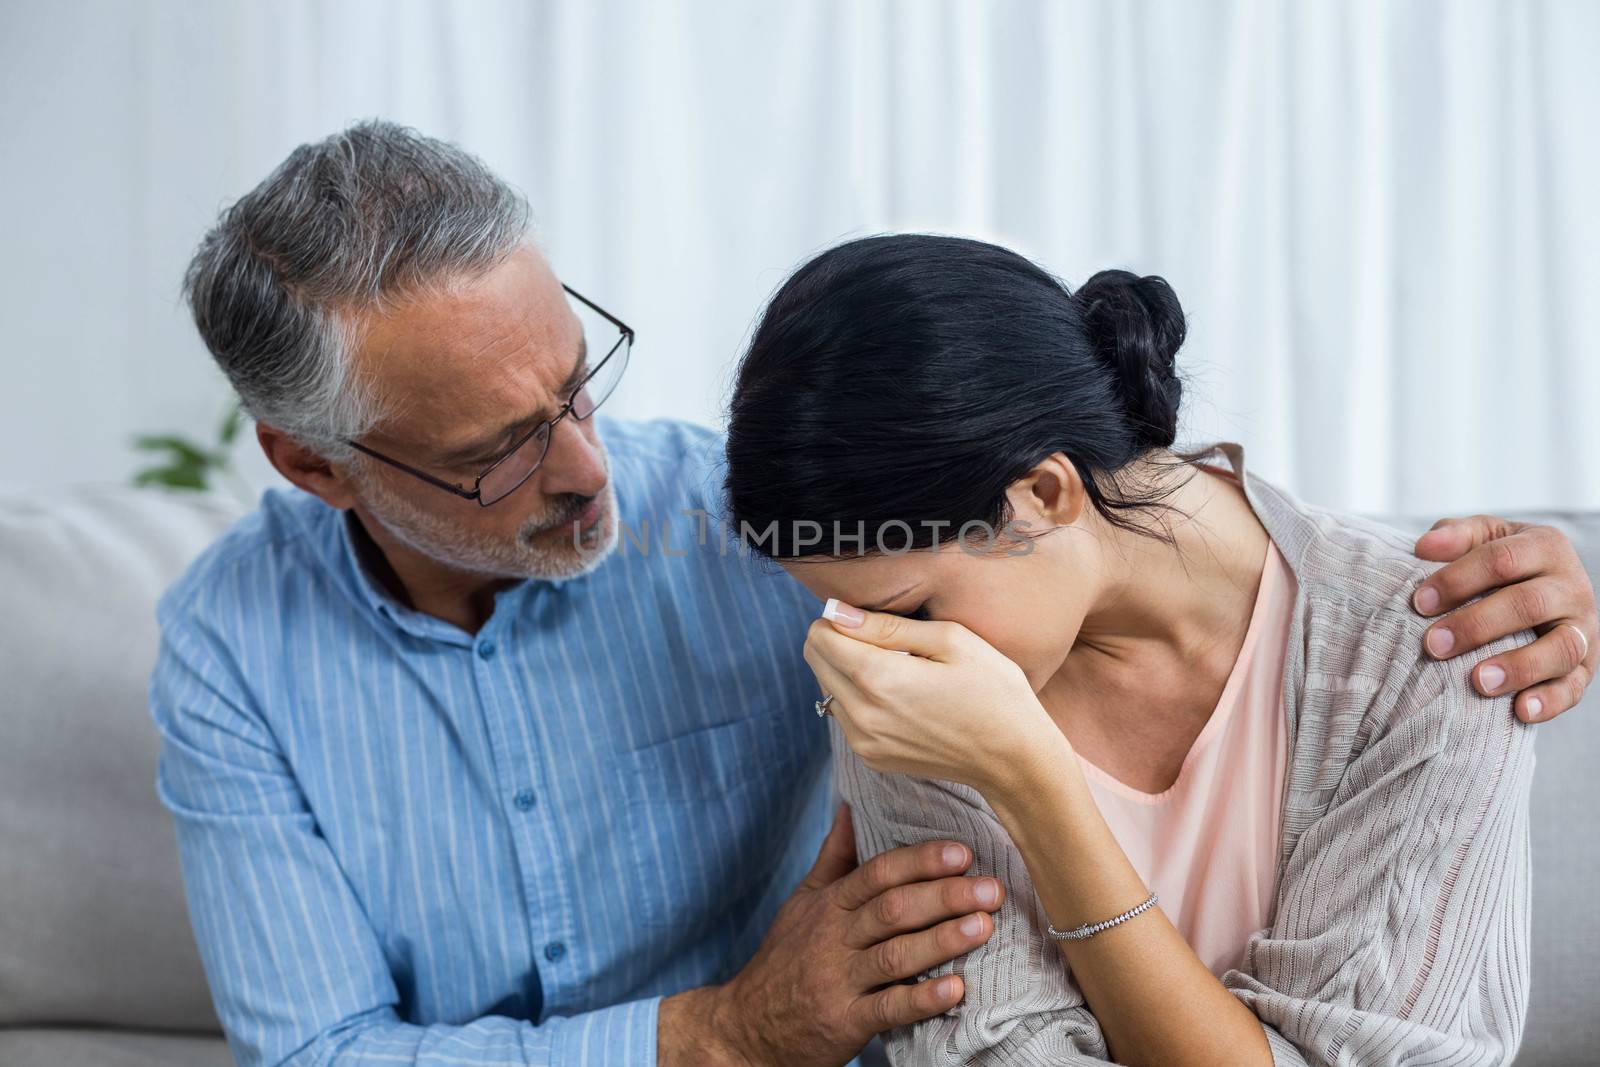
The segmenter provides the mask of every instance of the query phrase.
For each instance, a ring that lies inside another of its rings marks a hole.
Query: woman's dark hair
[[[1181,388],[1174,360],[1187,332],[1179,300],[1164,279],[1116,270],[1097,273],[1074,294],[1047,271],[1015,252],[977,240],[908,233],[858,239],[827,250],[800,268],[783,284],[766,309],[738,369],[729,415],[726,486],[730,516],[747,545],[772,558],[862,554],[888,542],[896,551],[953,540],[971,522],[999,531],[1011,520],[1004,492],[1038,463],[1057,451],[1071,459],[1097,512],[1119,527],[1166,538],[1132,516],[1163,507],[1168,488],[1127,486],[1118,476],[1134,460],[1175,443]],[[862,552],[840,552],[836,532]]]

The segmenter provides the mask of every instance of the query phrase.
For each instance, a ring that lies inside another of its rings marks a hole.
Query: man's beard
[[[569,493],[549,499],[545,509],[522,524],[513,540],[494,539],[461,528],[389,491],[380,478],[367,478],[361,488],[362,503],[392,536],[413,550],[451,568],[498,578],[572,579],[595,570],[616,547],[619,532],[614,490],[609,478],[599,495],[601,516],[582,536],[574,535],[572,523],[592,498]],[[510,506],[515,493],[495,506]]]

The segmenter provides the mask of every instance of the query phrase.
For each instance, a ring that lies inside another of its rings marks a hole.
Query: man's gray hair
[[[351,458],[346,439],[362,436],[383,413],[381,397],[351,369],[363,314],[384,309],[388,300],[417,294],[494,267],[526,239],[530,220],[526,199],[475,157],[455,146],[390,122],[371,119],[318,142],[297,147],[269,177],[225,211],[200,244],[185,274],[184,292],[200,334],[252,417],[285,432],[334,461]]]

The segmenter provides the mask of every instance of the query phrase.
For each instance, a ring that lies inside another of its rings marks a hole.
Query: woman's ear
[[[1063,453],[1057,452],[1047,457],[1006,490],[1014,521],[1028,523],[1033,532],[1074,524],[1082,517],[1088,499],[1085,488],[1076,468]]]

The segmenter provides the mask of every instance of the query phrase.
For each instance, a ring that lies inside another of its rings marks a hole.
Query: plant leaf
[[[205,449],[184,438],[174,435],[142,435],[135,438],[134,447],[143,451],[169,451],[188,463],[204,464],[211,458]]]
[[[219,436],[220,443],[224,446],[232,444],[236,438],[244,420],[243,406],[235,399],[223,421]]]
[[[135,485],[146,486],[156,485],[174,489],[193,490],[203,490],[208,487],[203,469],[197,466],[183,463],[175,463],[167,466],[148,468],[135,474]]]

